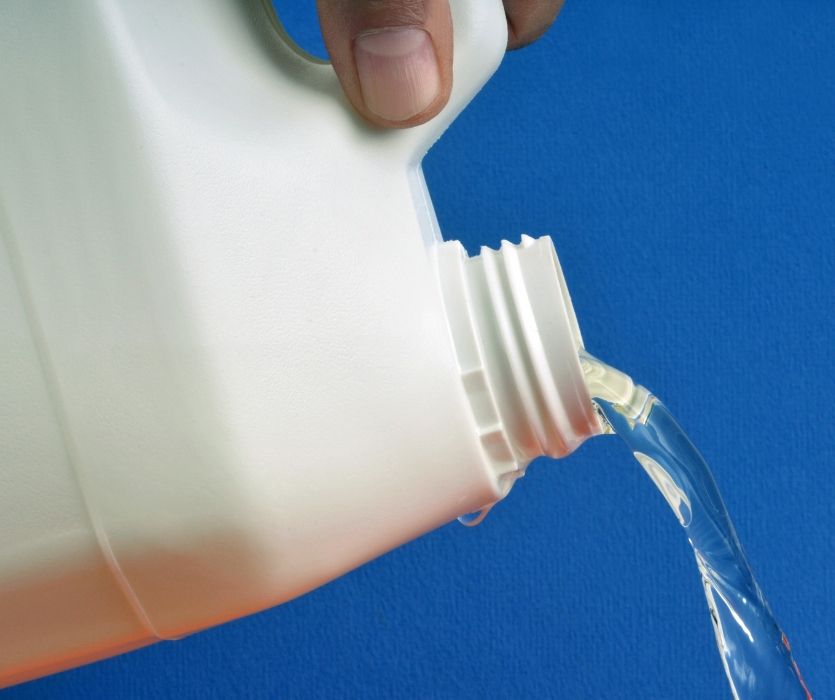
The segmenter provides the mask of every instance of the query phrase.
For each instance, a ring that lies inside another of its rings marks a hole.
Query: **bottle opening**
[[[571,453],[586,439],[603,431],[585,384],[579,354],[583,348],[581,334],[551,238],[523,236],[518,246],[504,241],[498,250],[482,248],[478,256],[469,257],[458,241],[443,242],[438,249],[438,266],[447,318],[461,374],[486,459],[493,470],[502,498],[533,459],[543,455],[559,458]]]

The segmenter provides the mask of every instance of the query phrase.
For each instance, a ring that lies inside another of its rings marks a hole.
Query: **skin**
[[[453,34],[448,0],[318,0],[318,10],[323,38],[334,68],[346,95],[358,113],[369,122],[380,127],[395,128],[409,127],[424,123],[436,115],[448,101],[452,83]],[[355,52],[358,38],[366,34],[393,28],[421,28],[429,34],[437,63],[439,85],[437,93],[430,103],[417,113],[402,119],[390,120],[369,109],[364,98]],[[508,23],[508,50],[517,49],[538,39],[552,24],[563,4],[563,0],[503,0]]]

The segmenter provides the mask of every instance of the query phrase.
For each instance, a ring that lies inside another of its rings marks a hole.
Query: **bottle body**
[[[504,488],[484,444],[450,331],[437,264],[439,237],[417,161],[437,133],[374,134],[348,113],[328,68],[311,64],[276,36],[274,19],[259,1],[204,4],[195,0],[174,10],[164,2],[70,3],[47,13],[27,3],[9,3],[0,10],[0,89],[12,98],[0,117],[7,138],[0,170],[0,316],[4,329],[0,372],[0,575],[0,687],[164,639],[170,639],[289,600],[420,534],[502,497]],[[473,90],[495,68],[504,44],[494,35],[480,71],[456,74]],[[490,12],[471,2],[471,16],[458,9],[459,26],[504,27],[499,5]]]
[[[448,336],[431,250],[434,235],[419,171],[408,162],[424,135],[393,145],[372,137],[339,103],[337,86],[269,33],[271,17],[259,3],[192,3],[177,13],[162,4],[74,3],[48,13],[21,2],[4,6],[2,88],[9,99],[1,117],[6,140],[0,175],[3,241],[0,269],[3,327],[0,514],[0,686],[14,683],[164,638],[171,638],[290,599],[435,526],[496,498],[496,485],[480,451]]]

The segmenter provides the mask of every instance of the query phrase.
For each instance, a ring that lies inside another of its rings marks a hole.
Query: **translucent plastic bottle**
[[[164,639],[170,639],[286,601],[436,526],[501,499],[530,460],[541,454],[562,457],[599,429],[576,356],[581,340],[553,247],[546,237],[469,258],[455,241],[442,243],[418,164],[423,153],[497,66],[505,46],[505,21],[500,1],[453,2],[455,45],[454,92],[446,112],[423,128],[385,133],[368,128],[348,109],[331,69],[302,54],[283,33],[267,2],[182,0],[39,3],[11,0],[0,3],[0,598],[0,687]]]

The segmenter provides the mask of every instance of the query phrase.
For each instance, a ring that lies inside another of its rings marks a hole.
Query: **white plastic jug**
[[[501,499],[530,460],[539,455],[563,456],[599,429],[577,359],[580,335],[550,238],[530,239],[469,259],[457,242],[442,243],[419,166],[422,154],[498,65],[505,47],[505,19],[499,0],[455,0],[455,88],[443,115],[421,128],[383,133],[361,123],[348,107],[330,67],[314,62],[287,39],[266,0],[110,0],[52,3],[0,2],[0,539],[0,687],[164,639],[170,639],[289,600],[436,526]]]

